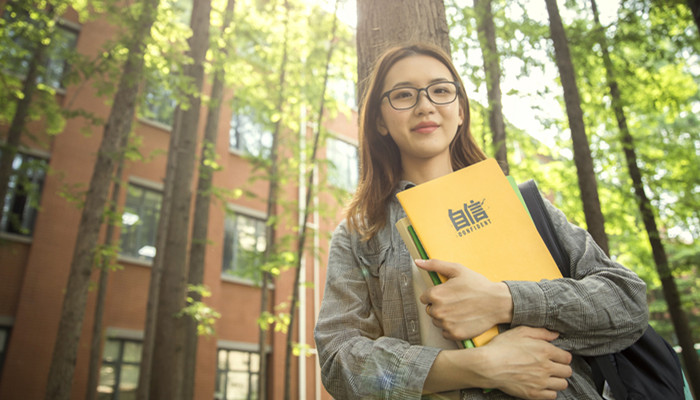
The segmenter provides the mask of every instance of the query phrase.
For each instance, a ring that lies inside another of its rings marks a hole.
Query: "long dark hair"
[[[449,56],[441,49],[431,44],[417,43],[389,49],[379,58],[369,77],[360,106],[359,123],[360,170],[358,186],[346,211],[346,216],[350,229],[359,233],[363,239],[369,240],[386,224],[387,214],[387,206],[402,176],[401,158],[398,147],[390,135],[381,135],[377,128],[377,123],[381,115],[381,98],[386,76],[392,66],[401,60],[411,56],[422,55],[431,57],[439,61],[447,67],[458,84],[458,100],[465,117],[450,145],[450,156],[453,170],[457,170],[487,158],[475,141],[470,131],[470,116],[468,99],[462,82]]]

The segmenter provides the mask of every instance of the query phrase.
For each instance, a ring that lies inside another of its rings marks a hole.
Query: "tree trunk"
[[[103,135],[82,213],[62,309],[60,322],[50,369],[45,400],[56,400],[69,399],[76,361],[78,344],[80,338],[95,250],[103,216],[103,210],[108,194],[115,163],[115,157],[124,149],[118,148],[130,131],[135,111],[135,103],[138,87],[144,64],[143,55],[145,40],[150,33],[159,0],[145,0],[139,20],[128,48],[128,55],[113,104]]]
[[[267,207],[266,246],[263,258],[263,263],[268,263],[276,254],[276,232],[279,183],[279,160],[279,138],[282,128],[282,120],[281,116],[275,124],[270,155],[269,179]],[[283,52],[278,83],[279,89],[279,96],[277,100],[277,109],[280,116],[284,115],[283,110],[285,99],[286,70],[288,59],[288,43],[287,36],[289,25],[290,3],[285,0],[284,5],[285,11]],[[268,364],[266,354],[266,347],[268,340],[268,331],[260,325],[259,336],[259,367],[258,398],[263,399],[268,398],[267,392],[268,380]],[[267,271],[262,269],[261,300],[261,316],[269,312],[271,294],[269,287],[273,276]]]
[[[290,320],[286,346],[285,365],[285,399],[291,399],[291,363],[293,352],[293,331],[299,294],[299,286],[301,278],[302,265],[307,235],[307,224],[311,210],[310,209],[311,201],[314,196],[314,173],[316,161],[316,156],[319,144],[323,126],[323,119],[325,104],[325,98],[329,77],[330,66],[336,37],[337,25],[337,13],[340,0],[336,0],[333,14],[333,20],[328,49],[326,57],[326,66],[319,105],[316,130],[314,137],[312,152],[306,166],[309,168],[305,198],[305,204],[303,210],[303,215],[300,221],[299,234],[297,246],[295,280],[294,280],[292,297],[290,303]]]
[[[33,52],[29,63],[22,90],[23,97],[18,100],[11,124],[4,144],[0,145],[0,220],[2,219],[5,207],[5,202],[8,190],[9,179],[12,173],[12,167],[14,159],[19,149],[21,137],[25,127],[30,105],[37,87],[37,79],[39,75],[39,66],[43,65],[46,58],[47,46],[42,42],[38,42]],[[53,13],[53,8],[50,8],[48,12]]]
[[[692,13],[694,21],[698,30],[699,35],[700,33],[700,0],[687,0],[687,2],[688,6]]]
[[[144,339],[142,345],[141,361],[140,366],[138,387],[136,395],[137,400],[148,400],[150,396],[150,389],[152,373],[153,357],[156,327],[156,319],[158,312],[158,301],[160,290],[160,283],[162,278],[164,251],[157,250],[151,268],[148,298],[146,308],[146,318],[144,324]],[[176,161],[176,155],[175,151],[169,151],[166,164],[166,173],[160,210],[156,239],[156,249],[164,249],[167,235],[173,186],[174,172]],[[181,110],[177,107],[174,114],[174,120],[169,143],[169,148],[174,148],[178,140],[178,131],[177,127],[181,118]]]
[[[626,120],[622,98],[616,78],[613,64],[609,54],[607,41],[604,34],[604,28],[600,24],[596,1],[591,0],[597,38],[602,50],[603,59],[606,71],[606,77],[612,100],[612,104],[621,135],[623,148],[629,173],[632,180],[637,203],[647,232],[658,274],[661,281],[664,295],[679,343],[683,350],[682,354],[689,383],[697,398],[697,388],[700,388],[700,365],[697,352],[694,348],[694,342],[687,315],[682,307],[680,296],[670,268],[667,255],[658,230],[652,204],[646,195],[640,169],[638,165],[634,142]]]
[[[495,157],[505,174],[509,175],[509,166],[507,158],[506,133],[502,107],[502,95],[500,85],[501,70],[492,11],[492,0],[474,0],[474,5],[477,21],[477,30],[483,58],[489,105],[489,123],[493,139],[492,144]]]
[[[557,5],[556,0],[545,0],[549,16],[551,36],[554,46],[556,63],[559,70],[564,93],[564,98],[572,137],[574,160],[577,170],[578,182],[588,231],[603,251],[607,254],[609,253],[608,241],[604,226],[604,219],[599,201],[596,178],[588,140],[586,134],[579,94],[566,36]]]
[[[182,398],[182,381],[184,377],[184,357],[185,319],[179,316],[185,305],[187,266],[187,254],[192,186],[195,164],[195,156],[204,72],[204,60],[209,44],[209,35],[211,4],[210,0],[194,1],[191,20],[193,34],[189,41],[189,53],[192,58],[192,64],[186,67],[186,75],[192,79],[192,94],[188,95],[188,107],[182,110],[181,120],[177,127],[178,144],[169,152],[177,152],[173,179],[172,202],[169,214],[168,230],[164,248],[156,250],[163,253],[163,270],[161,278],[156,319],[151,378],[150,397],[154,399],[169,399],[178,400]]]
[[[365,81],[376,59],[389,47],[408,42],[429,42],[441,47],[448,55],[450,54],[449,29],[447,22],[444,4],[443,0],[417,0],[395,1],[357,0],[357,48],[358,70],[358,102],[362,99]]]
[[[86,400],[95,400],[97,397],[97,388],[99,381],[103,339],[103,323],[104,309],[110,269],[110,265],[113,260],[112,257],[105,258],[101,256],[98,261],[100,265],[98,286],[97,291],[90,351],[90,355],[86,396]],[[124,158],[120,157],[116,170],[109,211],[110,218],[116,218],[121,186],[121,180]],[[107,227],[104,242],[106,247],[113,247],[115,222],[114,220],[110,220]],[[125,148],[127,140],[122,143],[121,147]],[[128,139],[128,135],[123,138]]]
[[[203,283],[209,214],[211,199],[210,190],[211,192],[214,169],[206,162],[215,156],[219,116],[223,97],[224,79],[222,66],[216,66],[214,76],[202,146],[192,231],[192,241],[190,252],[188,279],[188,285],[199,285]],[[198,340],[197,320],[188,319],[186,331],[183,390],[183,399],[194,399],[195,378]],[[228,0],[224,17],[224,22],[221,28],[221,34],[224,35],[233,18],[235,0]],[[196,291],[190,291],[188,295],[195,301],[201,301],[201,295]],[[225,46],[219,50],[224,54],[227,54],[227,50]]]

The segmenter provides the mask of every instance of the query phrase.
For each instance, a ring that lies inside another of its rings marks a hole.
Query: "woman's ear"
[[[383,120],[383,118],[381,116],[377,118],[377,129],[379,133],[383,136],[385,136],[389,133],[385,123]]]
[[[461,106],[460,108],[459,106],[459,122],[458,126],[461,126],[463,124],[464,120],[464,111]]]

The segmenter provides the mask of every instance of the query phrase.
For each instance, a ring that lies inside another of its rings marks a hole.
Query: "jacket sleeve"
[[[326,389],[335,399],[420,399],[425,378],[440,349],[411,345],[405,340],[384,336],[381,321],[381,305],[372,304],[378,294],[370,293],[373,286],[379,290],[379,285],[369,285],[368,280],[375,279],[367,267],[354,256],[350,235],[343,222],[334,233],[331,245],[324,296],[314,334],[320,362],[323,382]]]
[[[597,245],[587,231],[568,222],[564,214],[544,199],[559,239],[570,259],[570,278],[536,282],[507,282],[512,294],[514,306],[512,326],[524,325],[548,328],[561,334],[556,343],[560,347],[584,356],[604,354],[619,351],[631,345],[642,335],[648,324],[648,310],[646,300],[646,284],[635,273],[610,259]]]

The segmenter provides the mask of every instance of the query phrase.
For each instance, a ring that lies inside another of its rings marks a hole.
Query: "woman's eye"
[[[409,90],[398,90],[393,92],[392,98],[395,99],[403,99],[410,98],[413,96],[413,92]]]

